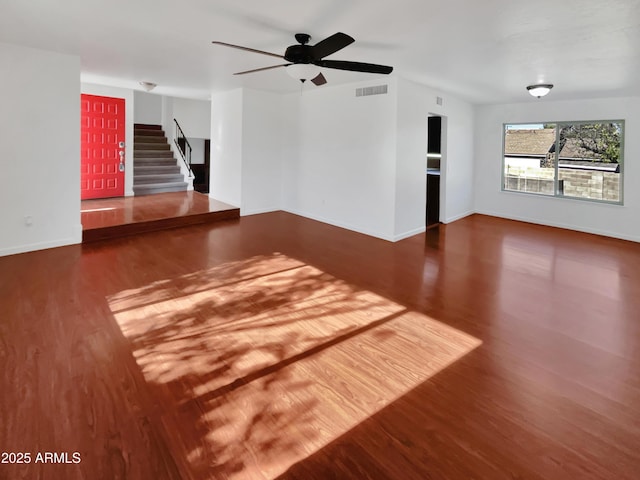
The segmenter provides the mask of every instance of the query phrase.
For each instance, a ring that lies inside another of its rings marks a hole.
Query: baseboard
[[[402,240],[425,232],[426,231],[426,227],[422,227],[413,230],[402,233],[394,236],[393,239],[394,242]]]
[[[282,208],[281,210],[313,220],[362,234],[381,239],[392,242],[395,240],[392,237],[369,230],[353,226],[345,223],[339,222],[319,216],[310,214],[294,209],[290,209]]]
[[[240,216],[247,216],[272,212],[282,210],[279,206],[275,206],[275,207],[264,208],[258,209],[240,209]]]
[[[241,202],[238,201],[238,202],[222,198],[220,196],[212,194],[210,191],[209,193],[203,194],[214,200],[233,206],[237,208],[241,208],[239,206]]]
[[[544,222],[533,218],[514,215],[506,215],[499,213],[484,210],[475,212],[478,214],[490,216],[512,220],[564,229],[586,233],[636,242],[640,242],[640,237],[636,237],[608,231],[583,227],[583,226],[568,224],[557,222]]]
[[[479,212],[473,211],[468,211],[462,214],[447,218],[441,222],[445,224],[451,223]]]
[[[42,250],[72,245],[80,244],[82,242],[72,238],[65,239],[61,239],[52,241],[23,245],[2,249],[0,249],[0,257]]]

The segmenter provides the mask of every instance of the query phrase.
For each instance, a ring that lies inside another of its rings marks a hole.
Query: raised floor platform
[[[239,218],[239,208],[213,199],[203,194],[193,191],[187,191],[152,195],[90,200],[82,201],[81,212],[81,220],[83,228],[83,243],[172,228]]]

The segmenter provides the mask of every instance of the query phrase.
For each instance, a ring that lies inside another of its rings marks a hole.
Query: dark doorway
[[[441,139],[442,121],[442,117],[438,116],[429,116],[428,119],[428,129],[427,148],[427,152],[431,154],[441,154]]]
[[[442,117],[438,116],[429,116],[428,121],[427,144],[427,159],[426,186],[427,190],[426,209],[426,224],[427,228],[440,224],[440,173],[441,159]]]
[[[194,177],[194,183],[193,181],[194,190],[198,192],[207,194],[209,193],[210,167],[210,139],[204,139],[204,163],[200,164],[192,164],[192,170]]]

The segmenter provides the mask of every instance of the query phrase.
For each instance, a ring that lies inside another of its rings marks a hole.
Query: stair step
[[[134,157],[134,166],[139,165],[141,166],[146,165],[155,165],[153,164],[162,165],[177,165],[177,160],[173,157],[152,157]]]
[[[180,167],[174,164],[145,164],[143,165],[138,165],[134,166],[134,176],[140,175],[173,174],[181,173]]]
[[[134,147],[139,144],[162,143],[167,143],[166,137],[162,135],[151,136],[145,135],[134,135]]]
[[[134,152],[134,160],[138,159],[149,158],[160,158],[167,159],[165,158],[174,159],[173,152],[165,150],[161,151],[155,150],[156,151],[138,151]]]
[[[152,137],[161,136],[165,136],[163,130],[159,130],[141,129],[134,128],[134,136],[147,136]]]
[[[170,174],[175,174],[180,173],[180,167],[175,164],[156,164],[158,165],[150,164],[143,164],[139,165],[134,165],[134,177],[138,175]]]
[[[134,168],[139,167],[158,166],[171,167],[179,165],[175,158],[154,158],[148,157],[150,158],[144,158],[134,159]]]
[[[151,194],[172,192],[181,191],[187,191],[187,182],[173,182],[171,183],[145,184],[145,185],[133,185],[134,195],[146,195]]]
[[[184,176],[179,173],[175,174],[154,174],[142,175],[134,174],[134,186],[142,185],[155,184],[180,183],[184,183]]]
[[[181,173],[181,170],[179,166],[175,164],[165,164],[160,163],[156,164],[150,164],[134,165],[134,176],[139,175],[162,174],[172,174]]]
[[[188,185],[183,175],[168,141],[160,125],[134,124],[134,141],[133,145],[134,155],[134,172],[133,187],[134,195],[146,195],[169,192],[187,191]]]
[[[170,148],[169,144],[167,143],[134,143],[134,151],[147,150],[169,150]]]
[[[166,151],[150,151],[134,152],[134,162],[140,160],[144,160],[142,161],[154,159],[165,161],[175,161],[176,157],[174,155],[172,151]]]

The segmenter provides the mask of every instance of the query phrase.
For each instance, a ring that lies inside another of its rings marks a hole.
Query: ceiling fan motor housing
[[[315,59],[313,52],[313,47],[308,45],[301,45],[295,45],[289,46],[286,50],[284,57],[286,60],[292,63],[313,63]]]
[[[309,34],[303,33],[296,33],[295,36],[296,41],[300,42],[299,43],[304,45],[309,43],[311,37]]]

